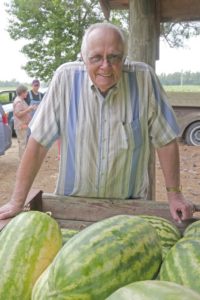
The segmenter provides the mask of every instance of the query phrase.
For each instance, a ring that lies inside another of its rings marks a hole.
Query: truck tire
[[[187,128],[185,136],[185,140],[188,145],[199,146],[200,146],[200,122],[196,122],[194,123],[193,123]]]

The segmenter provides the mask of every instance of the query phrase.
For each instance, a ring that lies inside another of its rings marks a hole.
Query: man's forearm
[[[29,191],[36,176],[40,168],[44,158],[47,152],[47,149],[38,143],[32,138],[30,136],[30,138],[25,151],[19,167],[17,172],[16,181],[13,193],[11,198],[11,202],[19,206],[23,206]]]
[[[158,149],[157,148],[157,152],[161,166],[165,180],[166,187],[179,187],[180,185],[180,166],[179,153],[178,144],[176,140],[173,140],[172,142]]]

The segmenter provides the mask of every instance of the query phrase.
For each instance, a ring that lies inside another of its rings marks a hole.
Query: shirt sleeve
[[[16,103],[15,101],[13,108],[14,106],[14,113],[17,113],[21,111],[24,111],[25,108],[24,108],[20,102],[21,101],[17,101]]]
[[[180,130],[176,118],[175,114],[172,107],[169,102],[166,94],[154,71],[150,67],[149,72],[149,88],[150,92],[149,115],[149,132],[152,142],[156,148],[158,148],[165,145],[180,135]]]

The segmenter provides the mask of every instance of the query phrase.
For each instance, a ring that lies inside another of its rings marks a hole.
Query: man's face
[[[32,86],[32,88],[33,92],[37,93],[39,89],[40,85],[39,83],[34,83]]]
[[[122,69],[123,59],[123,46],[121,38],[115,30],[106,28],[98,28],[91,32],[88,38],[87,44],[86,57],[84,58],[87,70],[91,79],[101,92],[105,93],[113,86],[119,81],[121,75]]]

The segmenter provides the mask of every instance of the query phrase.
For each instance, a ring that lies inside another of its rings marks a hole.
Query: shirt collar
[[[121,79],[111,88],[110,88],[107,94],[107,95],[113,93],[114,93],[118,91]],[[99,89],[96,87],[90,78],[89,76],[89,85],[91,89],[91,90],[96,91],[98,91],[100,93]]]

